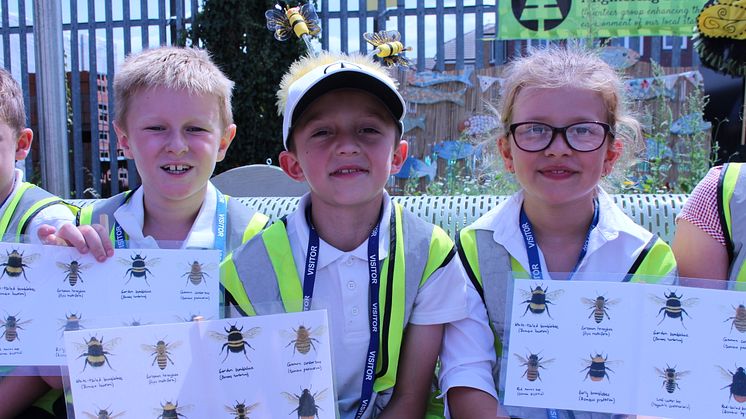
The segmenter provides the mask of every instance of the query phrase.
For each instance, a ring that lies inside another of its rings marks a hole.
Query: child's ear
[[[394,151],[393,155],[391,168],[390,175],[398,174],[408,155],[408,144],[406,140],[401,140],[397,146]]]
[[[123,151],[125,157],[129,159],[133,159],[134,158],[131,151],[128,140],[128,137],[123,128],[119,126],[117,122],[113,122],[113,126],[117,137],[117,141],[119,146]]]
[[[27,156],[29,152],[33,139],[33,131],[29,128],[24,128],[20,130],[16,143],[15,160],[18,161],[24,160]]]
[[[291,178],[297,181],[301,182],[306,181],[306,179],[299,161],[296,156],[294,152],[285,150],[281,152],[279,158],[279,162],[280,166],[285,173]]]
[[[222,161],[225,157],[227,150],[235,137],[237,128],[235,124],[231,124],[227,127],[226,127],[221,137],[217,155],[216,162]]]
[[[503,136],[503,137],[498,138],[497,143],[499,151],[506,169],[508,172],[513,173],[515,172],[514,164],[513,163],[512,152],[509,141],[507,137]]]
[[[623,152],[623,144],[621,140],[616,139],[608,145],[605,155],[602,172],[602,176],[606,176],[612,173],[614,166],[616,162],[621,156]]]

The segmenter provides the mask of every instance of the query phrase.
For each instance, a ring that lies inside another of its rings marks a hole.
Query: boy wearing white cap
[[[384,189],[389,176],[398,172],[407,155],[407,143],[401,139],[405,104],[392,79],[381,66],[366,57],[324,53],[318,57],[301,58],[283,78],[278,95],[278,107],[283,116],[283,139],[286,150],[280,154],[280,165],[292,179],[309,182],[310,192],[301,199],[298,209],[241,247],[222,263],[221,278],[234,306],[245,316],[314,309],[328,309],[338,409],[342,418],[380,417],[423,418],[436,359],[440,348],[444,324],[466,316],[466,278],[451,240],[443,230],[422,220],[392,202]]]

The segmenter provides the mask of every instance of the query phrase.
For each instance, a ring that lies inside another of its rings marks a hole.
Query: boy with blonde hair
[[[401,139],[405,105],[394,81],[382,67],[366,57],[324,53],[318,57],[301,58],[283,78],[278,95],[278,107],[283,116],[283,140],[286,150],[280,154],[280,166],[292,179],[308,182],[311,191],[302,198],[296,211],[268,228],[234,252],[221,265],[221,279],[234,306],[241,314],[250,315],[318,309],[328,309],[338,409],[342,418],[380,417],[423,418],[443,331],[443,324],[466,316],[466,278],[452,242],[443,230],[422,220],[391,201],[384,188],[389,176],[398,172],[407,156],[407,143]]]
[[[209,181],[217,162],[222,160],[236,133],[231,107],[231,93],[233,84],[212,61],[206,51],[194,48],[160,47],[129,56],[116,75],[114,83],[116,114],[114,127],[125,156],[135,160],[143,186],[82,208],[78,217],[78,228],[67,224],[58,235],[83,252],[91,251],[100,261],[113,254],[112,246],[140,248],[167,247],[217,249],[226,254],[263,228],[268,218],[219,192]],[[110,231],[97,224],[102,214],[112,221]],[[48,240],[56,238],[51,231]]]

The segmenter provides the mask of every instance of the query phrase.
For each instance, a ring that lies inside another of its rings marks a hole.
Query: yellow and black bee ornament
[[[401,41],[401,36],[399,31],[382,31],[363,34],[363,38],[375,48],[367,55],[372,56],[374,55],[382,59],[386,66],[391,66],[412,67],[412,63],[402,54],[406,51],[411,51],[412,47],[406,47]]]
[[[274,8],[266,11],[265,16],[267,23],[267,29],[274,32],[274,37],[279,41],[284,41],[290,38],[293,34],[298,38],[304,41],[310,54],[316,55],[315,51],[311,43],[312,38],[316,37],[320,34],[321,30],[318,22],[319,18],[311,2],[293,7],[291,7],[283,1],[279,1]]]

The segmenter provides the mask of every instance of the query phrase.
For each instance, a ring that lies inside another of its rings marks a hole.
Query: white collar
[[[114,216],[116,220],[128,235],[131,247],[158,248],[157,241],[151,236],[144,237],[143,233],[144,221],[143,188],[139,188],[134,191],[126,202],[115,211]],[[208,181],[202,205],[187,237],[179,248],[210,249],[214,248],[215,242],[214,221],[217,204],[216,188]]]
[[[287,219],[287,228],[289,237],[295,237],[297,241],[296,245],[302,247],[304,258],[307,247],[309,238],[309,227],[305,215],[306,208],[310,205],[310,191],[301,198],[297,208]],[[344,256],[352,256],[366,261],[368,257],[367,248],[367,240],[362,243],[355,249],[351,251],[345,252],[336,248],[320,239],[320,247],[317,265],[319,270]],[[379,260],[385,259],[388,255],[390,222],[392,207],[390,197],[385,191],[383,197],[383,209],[380,228],[379,243]]]

